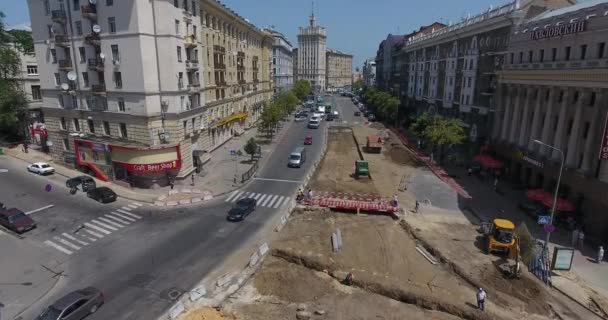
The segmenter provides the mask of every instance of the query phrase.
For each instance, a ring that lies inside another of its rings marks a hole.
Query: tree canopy
[[[358,80],[354,82],[352,86],[352,91],[355,92],[362,90],[364,86],[364,84],[362,80]]]
[[[365,100],[368,104],[377,114],[381,119],[386,121],[396,119],[397,113],[400,102],[398,98],[393,96],[389,93],[384,91],[379,90],[374,87],[368,87],[363,92],[363,96]]]
[[[311,89],[311,85],[308,81],[304,80],[299,80],[294,83],[293,88],[292,90],[294,95],[296,96],[298,100],[302,100],[306,98],[311,92],[312,88]]]
[[[252,161],[257,150],[258,145],[254,138],[252,136],[246,143],[243,148],[245,152],[251,156],[251,159]]]

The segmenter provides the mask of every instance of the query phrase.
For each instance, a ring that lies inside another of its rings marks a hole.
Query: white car
[[[294,120],[294,121],[299,122],[305,121],[307,118],[308,117],[301,115],[299,115],[295,117]]]
[[[40,175],[53,174],[55,171],[55,169],[47,163],[43,162],[37,162],[27,166],[27,170],[30,172],[36,173]]]

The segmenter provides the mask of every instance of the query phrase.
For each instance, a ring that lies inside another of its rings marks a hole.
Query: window
[[[87,120],[88,128],[89,132],[91,133],[95,133],[95,128],[93,120],[89,120],[91,119]]]
[[[81,36],[83,33],[82,27],[82,23],[79,19],[78,21],[75,21],[75,26],[77,35]]]
[[[587,51],[587,46],[588,45],[584,44],[580,46],[580,60],[584,60],[586,59]]]
[[[564,92],[562,89],[559,94],[558,101],[558,102],[562,102],[564,97]]]
[[[187,120],[184,120],[183,122],[183,126],[184,134],[188,134],[187,123],[188,123]]]
[[[531,63],[533,59],[533,52],[531,49],[528,53],[528,62]]]
[[[57,63],[56,49],[51,49],[50,51],[51,55],[51,59],[52,63]]]
[[[38,70],[37,65],[27,65],[27,74],[30,75],[38,75]]]
[[[568,61],[570,60],[571,52],[571,48],[572,47],[568,46],[566,47],[565,48],[565,55],[564,60]]]
[[[179,8],[179,0],[174,0],[174,7]]]
[[[180,46],[177,46],[177,58],[178,62],[182,62],[182,51]]]
[[[519,63],[523,63],[523,52],[519,52]]]
[[[119,62],[120,60],[120,55],[118,45],[111,45],[112,57],[112,61],[115,62]]]
[[[116,26],[115,17],[109,17],[108,19],[108,23],[109,29],[108,27],[109,33],[116,33]]]
[[[58,86],[60,85],[60,74],[58,73],[54,73],[54,75],[55,85]]]
[[[591,92],[589,99],[589,106],[594,106],[596,101],[596,92]]]
[[[468,86],[470,89],[471,85],[472,80],[471,82],[472,78],[470,77],[469,76],[468,81],[467,88]]]
[[[542,62],[544,61],[544,49],[540,49],[539,54],[539,61]]]
[[[60,94],[58,96],[58,104],[60,107],[64,107],[65,106],[63,98],[63,96],[64,95]]]
[[[175,20],[175,33],[176,35],[180,35],[180,22],[179,20]]]
[[[109,122],[105,121],[103,123],[103,134],[106,135],[110,135],[110,126]]]
[[[67,130],[67,126],[66,122],[65,117],[61,117],[60,120],[60,129],[63,130]]]
[[[183,86],[183,72],[179,72],[178,75],[178,88],[182,88]]]
[[[73,95],[71,99],[71,104],[72,108],[77,109],[78,109],[78,97],[74,95]]]
[[[75,11],[79,11],[80,9],[80,7],[79,0],[73,0],[73,10]]]
[[[75,118],[73,120],[73,126],[74,130],[78,132],[79,130],[80,132],[80,126],[79,119]]]
[[[557,48],[552,48],[552,56],[551,60],[552,62],[556,61],[557,55]]]
[[[114,80],[115,88],[122,88],[122,77],[121,72],[114,72]]]
[[[42,99],[41,95],[40,86],[38,85],[31,85],[32,99],[32,100],[37,101],[35,100],[40,100]]]
[[[70,149],[69,140],[66,138],[65,138],[62,140],[63,148],[65,151],[69,151]]]
[[[51,25],[47,25],[47,27],[48,37],[52,39],[54,34],[53,26]]]
[[[80,63],[85,63],[86,61],[86,52],[84,47],[79,47],[78,49],[79,51]]]
[[[590,127],[590,123],[589,122],[585,122],[585,125],[583,133],[583,139],[586,139],[588,136],[589,131]]]
[[[89,87],[89,81],[88,72],[84,71],[86,72],[82,72],[83,86],[85,87]]]
[[[197,29],[196,25],[194,25],[192,26],[193,30],[192,32],[195,37],[197,36]]]
[[[196,1],[193,0],[191,3],[192,11],[193,16],[196,16]]]
[[[126,138],[128,137],[127,128],[126,124],[124,123],[120,123],[119,126],[119,132],[121,137]]]
[[[514,62],[514,54],[512,51],[510,54],[510,63],[513,64]]]
[[[121,112],[125,112],[126,108],[125,110],[125,102],[123,98],[118,98],[118,111]]]
[[[106,0],[106,6],[113,6],[113,0]]]
[[[44,0],[44,5],[45,15],[50,15],[50,7],[49,0]]]
[[[600,42],[602,43],[598,43],[597,48],[597,58],[599,59],[604,58],[605,48],[605,42]]]
[[[184,96],[180,96],[180,110],[184,111],[182,110],[184,110],[184,106],[185,98]]]

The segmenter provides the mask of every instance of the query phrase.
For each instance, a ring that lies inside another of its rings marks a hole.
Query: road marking
[[[253,180],[270,181],[281,182],[298,183],[302,183],[302,181],[295,180],[291,180],[273,179],[261,178],[255,177],[257,178],[253,178]]]
[[[82,247],[76,246],[78,245],[72,244],[72,243],[57,236],[55,236],[54,239],[69,247],[70,247],[76,250],[78,250]]]
[[[132,209],[132,208],[125,206],[124,205],[121,209],[128,211],[131,211]]]
[[[85,229],[83,230],[90,234],[98,238],[103,238],[104,236],[104,235],[97,233],[88,229]]]
[[[52,247],[66,254],[71,255],[73,252],[53,242],[49,240],[45,240],[47,241],[43,242],[47,245]]]
[[[286,198],[287,197],[281,196],[280,196],[279,200],[278,200],[273,208],[278,208]]]
[[[264,203],[260,203],[260,206],[265,206],[267,202],[271,200],[272,196],[273,195],[268,195],[268,197],[262,202]]]
[[[128,216],[132,217],[136,219],[142,219],[142,217],[136,214],[130,212],[122,211],[121,209],[117,209],[117,211]]]
[[[108,231],[98,226],[87,222],[88,223],[84,223],[84,225],[90,228],[95,229],[95,230],[103,233],[107,235],[111,234],[111,231]],[[92,234],[97,236],[99,236],[94,233],[91,233]],[[88,230],[87,230],[89,233],[91,232]]]
[[[278,195],[274,195],[271,200],[270,202],[269,200],[267,207],[272,207],[272,206],[278,197]]]
[[[79,232],[75,233],[79,235],[82,237],[87,239],[92,242],[95,242],[97,239],[93,237],[89,236],[86,235]],[[102,235],[101,237],[103,237]]]
[[[264,195],[261,193],[260,193],[256,195],[255,199],[256,201],[262,196]]]
[[[97,225],[99,225],[107,229],[114,231],[118,231],[118,229],[112,226],[96,220],[94,219],[92,219],[91,222],[93,222]]]
[[[131,208],[136,209],[138,208],[138,206],[130,204],[126,205]]]
[[[262,202],[266,197],[268,195],[264,194],[261,194],[263,195],[259,198],[257,202],[258,202],[258,204]]]
[[[44,210],[54,207],[54,205],[50,204],[52,205],[48,205],[31,211],[27,212],[25,212],[26,215],[30,215],[30,214],[38,212]]]
[[[110,214],[104,214],[105,218],[106,216],[107,218],[122,224],[129,225],[130,223],[130,222],[123,220],[114,216]]]
[[[242,199],[247,198],[250,193],[251,192],[245,192],[245,193],[241,195],[243,196],[239,196],[239,197],[232,200],[231,202],[235,202]]]
[[[117,212],[114,211],[110,213],[123,219],[125,219],[133,222],[137,221],[136,220],[123,214],[121,214]]]
[[[133,202],[131,203],[139,207],[144,205],[142,204],[137,202]]]
[[[124,225],[117,223],[109,219],[101,217],[96,218],[111,225],[115,226],[119,228],[123,228],[124,226]]]
[[[224,201],[227,202],[231,201],[231,199],[239,194],[243,192],[241,191],[235,190],[237,191],[232,192],[230,196]]]
[[[78,239],[66,233],[62,233],[63,236],[80,244],[84,246],[88,245],[88,243],[84,241]]]
[[[0,169],[0,173],[7,173],[8,171],[8,169]]]
[[[252,198],[256,199],[254,198],[257,196],[259,196],[259,194],[255,193],[253,193],[247,197]]]

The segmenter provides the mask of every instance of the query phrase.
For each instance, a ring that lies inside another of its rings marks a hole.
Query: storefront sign
[[[91,149],[96,151],[100,151],[105,152],[106,150],[106,145],[99,143],[92,143],[91,145]]]
[[[551,269],[554,270],[570,270],[571,268],[574,253],[574,249],[564,248],[557,248],[557,246],[554,250]]]
[[[158,172],[168,170],[177,169],[181,167],[181,160],[176,160],[167,162],[148,164],[134,164],[120,163],[127,171],[134,172],[144,173],[149,172]]]
[[[600,156],[600,160],[608,160],[608,113],[605,120],[605,124],[603,132],[601,148],[599,158]]]
[[[521,159],[537,167],[542,168],[544,167],[544,163],[540,161],[529,157],[525,155]]]
[[[581,20],[583,21],[579,21],[561,25],[536,30],[531,32],[530,35],[531,40],[539,40],[549,38],[557,37],[565,35],[572,34],[584,31],[586,24],[586,20]]]

